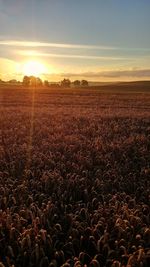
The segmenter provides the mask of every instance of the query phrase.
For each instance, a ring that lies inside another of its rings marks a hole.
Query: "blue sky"
[[[91,80],[127,80],[150,79],[150,32],[149,28],[150,22],[150,1],[148,0],[51,0],[0,0],[0,60],[3,64],[4,68],[0,67],[0,76],[4,79],[17,77],[18,79],[22,79],[23,74],[20,67],[23,62],[31,59],[40,61],[47,66],[47,70],[44,74],[47,79],[59,79],[65,75],[72,79],[85,77]],[[5,68],[10,70],[6,74]]]

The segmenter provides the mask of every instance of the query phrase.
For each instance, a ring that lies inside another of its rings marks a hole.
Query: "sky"
[[[65,77],[72,80],[79,79],[86,79],[92,81],[111,81],[146,80],[150,79],[150,12],[150,0],[0,0],[0,79],[5,80],[16,79],[21,80],[25,74],[24,67],[29,61],[35,61],[42,66],[40,75],[43,79],[47,79],[51,81],[57,81]]]

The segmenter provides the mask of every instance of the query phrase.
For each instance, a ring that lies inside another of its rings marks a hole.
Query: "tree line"
[[[79,86],[85,87],[89,85],[87,80],[74,80],[72,83],[70,79],[68,79],[64,78],[63,80],[58,83],[50,83],[48,80],[42,81],[42,79],[38,77],[32,76],[24,76],[23,79],[22,84],[26,86],[43,86],[48,87],[52,86],[59,87],[66,87],[68,88],[72,86],[77,87],[81,87]]]

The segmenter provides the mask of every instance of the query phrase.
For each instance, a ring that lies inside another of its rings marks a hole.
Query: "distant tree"
[[[88,81],[86,80],[82,80],[81,83],[82,86],[88,86]]]
[[[35,76],[31,76],[29,77],[30,81],[30,86],[36,86],[37,84],[37,78]]]
[[[45,79],[44,84],[45,87],[49,87],[49,83],[47,79],[46,81]]]
[[[18,82],[16,79],[12,79],[8,81],[8,83],[15,84],[19,83]]]
[[[2,80],[1,78],[0,80],[0,84],[4,84],[8,82]]]
[[[64,87],[70,87],[71,83],[72,82],[68,79],[63,79],[61,82],[61,86]]]
[[[43,84],[42,80],[38,77],[32,76],[24,76],[23,80],[22,84],[23,82],[23,85],[28,86],[42,86]]]
[[[81,84],[79,80],[75,80],[73,83],[74,86],[77,87],[81,85],[79,84]]]
[[[36,85],[38,86],[42,86],[43,84],[42,80],[38,77],[36,77]]]
[[[52,88],[59,88],[60,87],[59,83],[51,83],[49,86]]]
[[[24,84],[22,85],[29,86],[30,84],[30,77],[28,76],[24,76],[23,79],[22,83]]]

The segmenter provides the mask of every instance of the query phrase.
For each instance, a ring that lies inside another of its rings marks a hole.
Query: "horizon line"
[[[105,78],[114,79],[118,78],[118,79],[122,77],[127,78],[133,78],[137,79],[138,78],[140,79],[145,78],[150,79],[150,69],[131,69],[133,70],[126,69],[122,70],[112,70],[92,72],[86,72],[72,73],[67,72],[51,73],[40,73],[42,74],[38,76],[40,77],[43,76],[47,76],[48,79],[51,78],[53,79],[55,77],[70,78],[77,78],[75,79],[84,78],[88,79],[95,78]],[[17,77],[18,75],[21,76],[26,76],[19,72],[16,72],[11,74]],[[2,76],[3,76],[1,72],[0,74]]]

